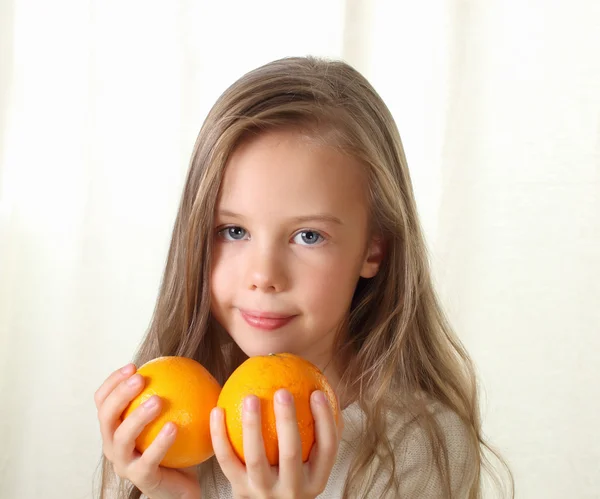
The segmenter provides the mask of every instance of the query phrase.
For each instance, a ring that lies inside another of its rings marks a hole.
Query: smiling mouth
[[[264,312],[246,311],[240,309],[240,313],[244,320],[251,326],[258,329],[267,330],[276,330],[286,325],[297,316],[293,315],[287,316],[279,314]]]

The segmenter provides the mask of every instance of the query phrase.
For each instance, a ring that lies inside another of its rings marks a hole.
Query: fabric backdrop
[[[5,499],[80,499],[92,497],[92,476],[102,451],[92,394],[112,370],[129,361],[149,322],[164,265],[171,230],[194,139],[210,106],[226,86],[251,68],[283,56],[312,54],[345,59],[367,76],[391,108],[403,137],[439,290],[451,318],[477,364],[482,385],[484,430],[512,466],[519,499],[600,498],[599,366],[600,321],[600,1],[445,0],[417,2],[405,0],[202,1],[102,0],[1,0],[0,9],[0,498]]]

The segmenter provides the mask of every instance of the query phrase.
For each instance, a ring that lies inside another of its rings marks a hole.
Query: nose
[[[248,255],[247,274],[246,280],[248,289],[253,290],[258,290],[269,293],[276,293],[285,290],[288,284],[288,280],[281,250],[273,246],[255,245],[250,250]]]

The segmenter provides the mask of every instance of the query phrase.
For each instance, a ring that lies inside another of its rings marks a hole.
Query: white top
[[[401,486],[401,497],[425,499],[440,499],[443,490],[437,470],[431,467],[431,447],[425,430],[416,423],[409,423],[409,427],[395,450],[398,479]],[[456,414],[438,403],[432,403],[430,408],[444,433],[448,450],[449,468],[453,494],[453,498],[463,499],[467,497],[475,476],[467,476],[468,465],[473,456],[469,455],[469,450],[467,429]],[[361,431],[365,415],[355,402],[342,411],[345,425],[340,443],[336,462],[331,472],[325,491],[317,497],[321,499],[337,499],[341,496],[351,462],[357,450],[357,441]],[[233,499],[231,485],[223,474],[217,461],[212,458],[215,482],[210,475],[202,483],[202,499]],[[378,499],[395,496],[391,491],[384,489],[389,473],[377,467],[377,457],[369,472],[374,476],[373,484],[368,491],[363,491],[360,497],[374,497]],[[391,433],[403,427],[407,419],[395,418],[398,424],[391,424]]]

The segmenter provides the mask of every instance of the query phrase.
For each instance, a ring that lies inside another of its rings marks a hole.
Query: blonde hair
[[[442,477],[443,497],[452,497],[447,446],[437,419],[427,409],[427,399],[436,400],[455,413],[465,427],[471,459],[468,463],[473,481],[468,497],[480,498],[480,476],[487,446],[482,436],[474,368],[463,346],[452,332],[433,289],[426,250],[401,139],[391,113],[367,80],[347,63],[307,57],[295,57],[274,61],[244,75],[222,94],[209,113],[198,135],[172,236],[167,263],[151,324],[134,360],[138,366],[160,355],[179,355],[197,359],[222,383],[245,357],[210,314],[210,277],[213,231],[213,215],[227,159],[244,137],[277,127],[299,128],[360,161],[367,170],[373,231],[385,241],[385,257],[375,278],[359,280],[344,331],[338,332],[335,361],[340,371],[344,396],[359,402],[367,421],[359,452],[352,463],[343,497],[354,497],[358,490],[369,490],[368,466],[376,458],[390,470],[387,489],[399,489],[392,442],[385,438],[390,410],[410,413],[427,431],[433,451],[432,464]],[[111,465],[103,457],[101,498],[114,476]],[[133,487],[118,497],[140,498],[140,491]]]

